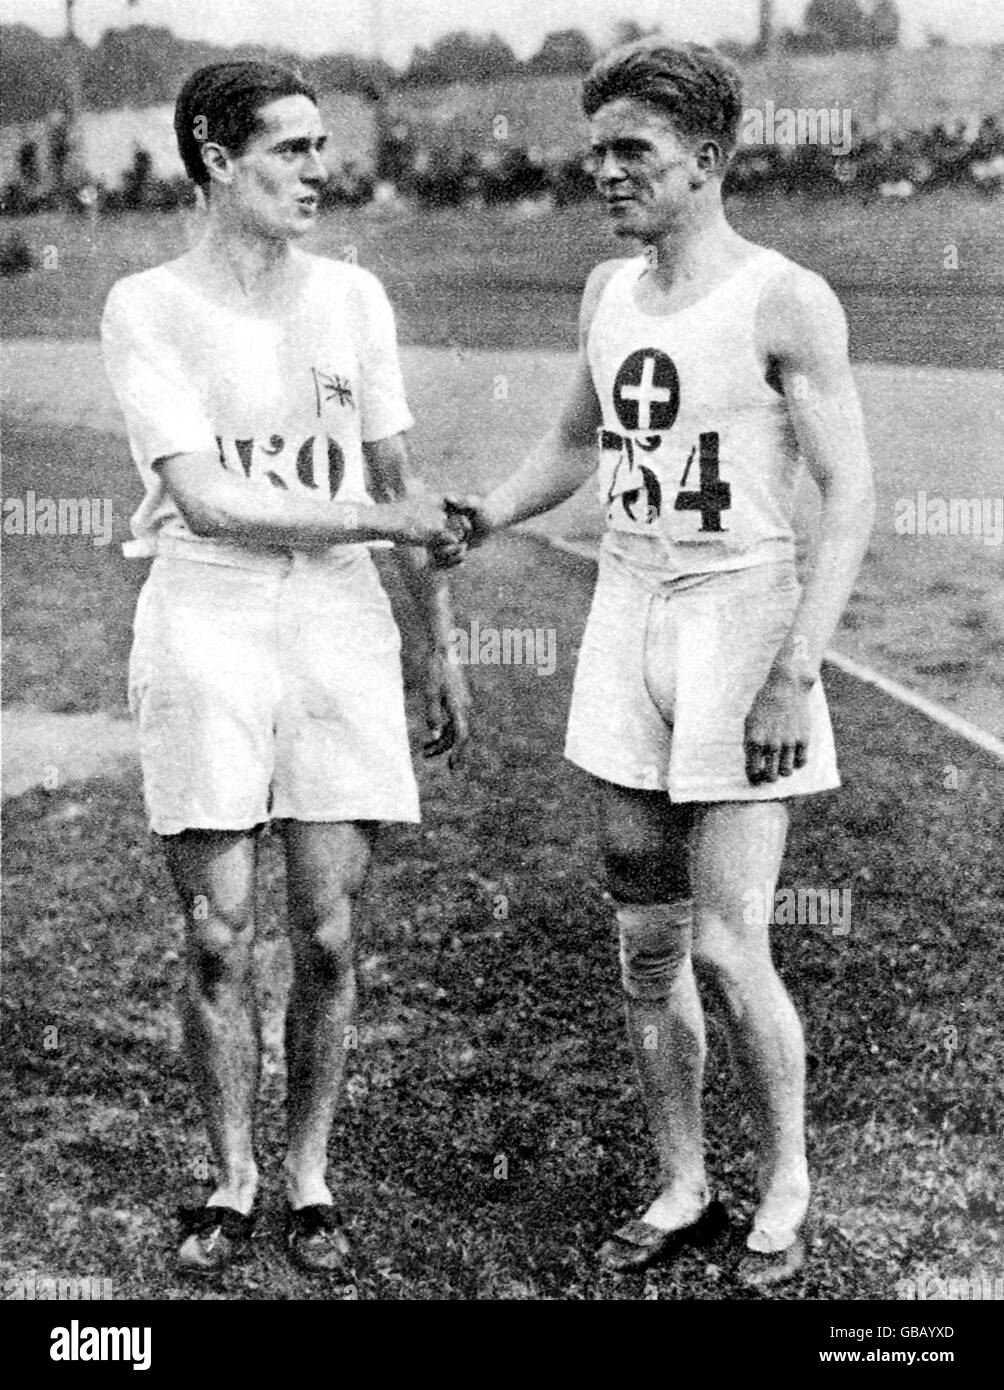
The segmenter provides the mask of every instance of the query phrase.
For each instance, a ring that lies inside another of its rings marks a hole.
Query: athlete
[[[744,1282],[762,1286],[790,1277],[804,1260],[803,1225],[810,1193],[804,1138],[804,1047],[799,1019],[771,961],[766,913],[750,903],[771,902],[785,844],[789,799],[840,785],[819,666],[866,549],[874,508],[870,468],[840,305],[821,277],[742,237],[725,219],[721,187],[743,110],[740,75],[712,49],[652,39],[615,50],[595,66],[583,85],[593,172],[616,237],[640,241],[645,254],[604,262],[590,275],[582,300],[580,348],[574,383],[555,425],[517,472],[487,496],[447,499],[473,526],[471,542],[565,501],[593,471],[598,441],[600,496],[606,515],[596,590],[578,661],[565,755],[593,776],[598,794],[607,880],[616,908],[627,1022],[658,1160],[658,1192],[642,1216],[617,1230],[600,1249],[601,1261],[614,1270],[644,1267],[720,1225],[722,1210],[709,1200],[700,1105],[706,1039],[696,976],[724,1005],[736,1059],[758,1122],[759,1197],[740,1271]],[[802,459],[822,494],[820,522],[804,589],[795,575],[792,517]]]
[[[288,1147],[284,1163],[288,1252],[302,1268],[352,1278],[350,1248],[326,1178],[327,1149],[353,1006],[352,920],[380,821],[417,821],[420,807],[408,747],[397,628],[368,550],[370,542],[394,543],[428,632],[429,753],[459,757],[467,736],[468,693],[461,673],[444,659],[452,620],[443,569],[463,556],[456,529],[410,474],[403,434],[413,422],[403,392],[392,310],[378,281],[364,269],[304,253],[294,244],[316,224],[326,139],[314,93],[298,76],[271,64],[238,61],[199,69],[177,98],[175,126],[184,165],[206,200],[205,236],[181,258],[120,281],[109,295],[102,325],[107,370],[127,421],[131,450],[147,491],[133,522],[131,553],[155,557],[138,604],[129,674],[130,704],[138,717],[147,808],[184,907],[188,952],[183,1011],[188,1052],[218,1168],[218,1182],[205,1207],[184,1210],[180,1264],[197,1273],[223,1268],[251,1235],[259,1176],[252,1139],[260,1048],[251,967],[258,832],[272,821],[284,836],[293,973],[286,1023]]]

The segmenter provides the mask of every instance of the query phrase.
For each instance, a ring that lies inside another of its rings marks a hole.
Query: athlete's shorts
[[[240,567],[157,556],[139,598],[129,670],[129,702],[139,724],[145,798],[152,831],[168,836],[189,829],[249,829],[275,818],[308,821],[418,821],[419,805],[407,734],[398,628],[368,552],[362,549],[334,556],[253,554]]]
[[[809,693],[811,720],[807,766],[774,783],[750,784],[745,771],[744,726],[749,710],[792,623],[801,592],[793,562],[770,563],[753,568],[685,577],[657,584],[617,553],[601,549],[599,576],[577,666],[565,748],[566,757],[598,778],[626,787],[666,791],[673,802],[760,801],[826,790],[840,786],[830,719],[821,682],[817,681]]]

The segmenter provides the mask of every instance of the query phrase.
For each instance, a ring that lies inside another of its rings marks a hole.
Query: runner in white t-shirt
[[[207,199],[206,233],[181,259],[124,279],[110,293],[102,325],[107,370],[126,418],[131,448],[146,489],[127,552],[154,558],[137,610],[129,677],[130,702],[139,720],[146,804],[184,906],[189,948],[184,1004],[185,1037],[219,1172],[207,1206],[185,1210],[181,1265],[196,1272],[222,1268],[251,1233],[259,1176],[253,1146],[253,1110],[259,1075],[259,1038],[251,973],[257,830],[274,820],[285,838],[293,978],[285,1025],[288,1075],[287,1246],[299,1266],[351,1278],[350,1249],[326,1179],[327,1148],[353,1007],[352,918],[379,821],[418,819],[418,797],[408,749],[397,629],[369,554],[368,543],[396,544],[429,635],[428,751],[458,757],[466,740],[468,697],[462,674],[445,656],[452,619],[442,569],[462,558],[456,525],[409,474],[403,433],[413,423],[404,397],[391,308],[378,281],[365,270],[302,253],[291,244],[316,222],[325,137],[314,94],[299,77],[270,63],[213,64],[190,77],[178,99],[175,122],[182,158]]]
[[[595,778],[608,885],[616,902],[627,1021],[658,1159],[658,1191],[641,1218],[619,1228],[601,1247],[601,1261],[615,1270],[640,1269],[715,1227],[721,1212],[709,1202],[701,1113],[705,1025],[694,971],[724,1006],[736,1060],[758,1125],[758,1199],[740,1275],[761,1287],[790,1277],[803,1262],[802,1226],[810,1196],[804,1132],[804,1049],[799,1018],[770,958],[769,925],[787,830],[787,797],[838,786],[833,741],[818,669],[867,545],[874,505],[861,413],[848,363],[846,321],[833,293],[818,276],[742,238],[726,221],[720,189],[743,109],[739,73],[710,49],[652,39],[607,54],[585,81],[583,106],[590,121],[596,179],[616,235],[641,241],[646,255],[597,266],[583,295],[579,357],[573,387],[553,429],[517,472],[487,497],[453,500],[474,526],[472,541],[559,504],[593,473],[599,443],[601,500],[606,520],[597,584],[576,673],[565,754]],[[820,522],[804,590],[795,573],[792,512],[802,458],[822,493]]]

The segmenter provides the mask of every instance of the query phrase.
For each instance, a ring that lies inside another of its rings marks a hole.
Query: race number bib
[[[345,475],[345,455],[338,441],[326,435],[317,435],[304,439],[290,439],[275,434],[263,439],[227,439],[216,437],[220,464],[229,471],[242,473],[248,479],[263,480],[282,490],[298,490],[319,491],[322,496],[334,499],[340,491]]]
[[[600,498],[607,511],[608,524],[616,529],[657,533],[680,543],[701,543],[729,530],[726,514],[732,505],[731,487],[719,475],[719,433],[703,432],[694,440],[681,442],[675,433],[631,434],[602,429],[598,433],[600,457]]]
[[[654,346],[633,351],[622,360],[613,382],[611,404],[621,430],[599,430],[601,503],[607,508],[608,525],[617,529],[653,533],[679,543],[705,544],[730,529],[722,517],[732,505],[731,488],[719,475],[719,433],[702,431],[696,439],[682,435],[677,424],[681,401],[681,385],[678,369],[670,356]]]

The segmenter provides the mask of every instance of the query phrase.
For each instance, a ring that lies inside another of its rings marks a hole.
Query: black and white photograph
[[[804,1329],[776,1350],[777,1365],[960,1363],[1004,1282],[1004,7],[994,0],[373,0],[2,0],[0,11],[0,372],[2,376],[2,886],[0,1240],[1,1296],[32,1315],[34,1360],[184,1370],[186,1321],[222,1301],[262,1331],[276,1302],[681,1302],[703,1338],[754,1326]]]

